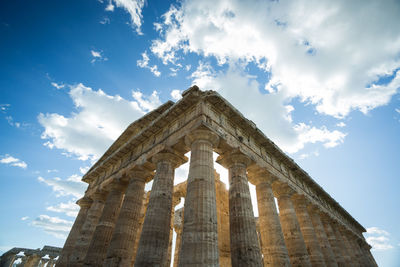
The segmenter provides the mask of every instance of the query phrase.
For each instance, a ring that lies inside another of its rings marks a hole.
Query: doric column
[[[82,265],[90,244],[95,229],[97,225],[103,210],[105,203],[105,199],[107,195],[104,191],[99,191],[94,193],[94,194],[90,196],[93,200],[93,202],[88,212],[85,220],[77,240],[75,246],[73,253],[71,254],[71,258],[70,262],[71,266],[78,266]]]
[[[0,266],[8,267],[12,267],[13,264],[16,259],[16,253],[9,252],[2,255],[0,259]]]
[[[358,258],[360,266],[370,266],[372,265],[366,257],[366,256],[361,249],[359,242],[359,237],[352,235],[351,239],[352,245],[353,243],[353,248],[355,252],[357,258]]]
[[[152,176],[151,172],[142,168],[138,167],[126,173],[129,180],[128,186],[126,190],[125,195],[110,243],[107,253],[106,259],[103,266],[114,266],[112,267],[121,266],[130,266],[131,264],[132,256],[134,252],[133,249],[137,235],[139,220],[141,213],[145,184]]]
[[[247,175],[247,167],[252,161],[246,156],[238,151],[235,151],[219,157],[217,161],[228,169],[229,173],[229,206],[231,257],[232,266],[263,266],[261,253],[259,245],[254,214],[251,199]]]
[[[361,244],[361,250],[367,258],[371,266],[376,267],[377,267],[377,264],[375,260],[370,251],[371,247],[372,248],[364,239],[363,242]]]
[[[338,228],[339,227],[338,222],[332,221],[331,224],[331,226],[333,230],[337,240],[338,245],[344,259],[345,264],[349,266],[352,262],[350,254],[348,250],[345,242]]]
[[[349,254],[350,258],[351,265],[356,267],[359,266],[360,266],[358,260],[356,256],[353,248],[348,239],[348,230],[343,226],[339,226],[338,229],[340,232],[345,246]]]
[[[301,232],[292,201],[291,196],[296,192],[287,185],[287,184],[276,181],[271,185],[278,200],[279,215],[284,237],[290,258],[290,262],[292,266],[311,266],[310,260],[304,240],[303,236]]]
[[[41,261],[41,267],[45,266],[47,262],[48,264],[49,260],[50,259],[45,258],[42,258]],[[59,266],[57,262],[57,267]]]
[[[179,254],[181,247],[181,241],[183,224],[183,220],[184,212],[183,208],[179,209],[180,210],[175,211],[174,222],[174,227],[176,234],[175,248],[174,255],[174,262],[173,267],[177,267],[178,266],[179,258]]]
[[[319,206],[313,205],[315,204],[311,204],[307,207],[312,222],[313,224],[316,235],[322,252],[325,260],[326,266],[331,267],[338,267],[335,257],[335,255],[330,244],[323,225],[319,213],[320,215],[320,211],[318,207]]]
[[[322,212],[320,214],[323,225],[328,238],[330,244],[335,255],[336,261],[339,267],[344,266],[345,266],[345,261],[342,252],[335,234],[331,225],[331,221],[330,216]]]
[[[56,262],[55,260],[56,256],[49,255],[49,259],[48,263],[46,267],[52,267],[54,266]],[[70,265],[73,266],[75,265]]]
[[[219,138],[216,134],[208,130],[196,130],[186,136],[185,140],[187,144],[191,149],[191,154],[188,181],[187,182],[187,194],[184,206],[184,222],[179,260],[179,266],[219,266],[218,235],[217,222],[216,199],[213,158],[213,149],[218,143]]]
[[[272,177],[270,174],[261,172],[262,173],[255,173],[249,176],[250,182],[256,185],[257,200],[259,215],[259,221],[263,256],[264,266],[291,266],[287,249],[285,243],[283,234],[275,202],[271,184],[276,178]]]
[[[167,266],[169,267],[171,265],[172,253],[172,244],[174,227],[175,215],[175,207],[181,202],[181,198],[179,197],[173,196],[172,205],[171,217],[170,228],[169,240],[168,247],[168,255],[166,265]]]
[[[172,203],[173,185],[175,169],[177,167],[186,161],[185,157],[177,154],[171,150],[156,154],[152,159],[156,166],[156,172],[151,191],[149,202],[146,213],[135,261],[135,266],[165,266],[168,258],[168,249],[170,230],[172,207]]]
[[[80,205],[80,210],[71,229],[67,239],[62,250],[58,261],[57,266],[63,267],[68,266],[69,262],[69,260],[74,249],[75,244],[79,236],[82,226],[84,223],[89,209],[92,203],[91,199],[87,197],[84,197],[79,200],[78,200],[76,204]]]
[[[313,267],[316,266],[326,266],[324,258],[316,235],[311,219],[307,210],[307,206],[309,202],[304,195],[298,194],[294,194],[292,197],[296,213],[296,216],[298,220],[303,237],[310,257],[310,261]]]
[[[141,210],[139,222],[138,224],[137,237],[134,243],[132,257],[130,266],[134,266],[134,263],[136,258],[136,254],[138,250],[140,236],[142,232],[143,225],[148,205],[151,192],[151,190],[149,190],[149,191],[145,193]]]
[[[99,222],[96,227],[86,256],[84,262],[84,266],[101,266],[103,263],[106,256],[107,250],[111,240],[116,221],[118,217],[123,197],[127,184],[122,182],[119,180],[115,180],[110,186],[110,191],[108,194],[104,208],[101,216]]]
[[[26,262],[23,266],[26,267],[36,267],[38,264],[41,258],[41,256],[35,253],[29,254],[26,253],[27,257],[28,255]]]

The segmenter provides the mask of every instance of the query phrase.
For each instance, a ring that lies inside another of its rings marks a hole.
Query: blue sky
[[[365,236],[373,248],[373,253],[380,266],[400,266],[399,194],[400,152],[400,27],[400,5],[398,1],[248,1],[142,1],[138,0],[68,1],[27,1],[18,0],[0,2],[0,195],[2,219],[0,223],[0,254],[14,246],[37,248],[46,245],[62,246],[78,210],[74,203],[83,193],[86,186],[79,180],[85,172],[131,122],[168,100],[178,100],[182,91],[195,83],[203,90],[215,89],[234,105],[287,153],[368,230]],[[184,180],[185,167],[176,174]]]

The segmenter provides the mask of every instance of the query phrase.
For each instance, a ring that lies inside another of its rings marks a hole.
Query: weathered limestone
[[[94,232],[103,210],[105,204],[105,200],[107,195],[105,191],[99,191],[92,195],[93,202],[88,212],[85,220],[75,245],[75,248],[71,256],[70,261],[70,266],[81,266],[88,250]]]
[[[24,267],[36,267],[38,265],[41,258],[41,256],[35,253],[31,253],[33,254],[26,254],[27,258],[26,263],[25,262]]]
[[[175,169],[177,167],[186,161],[185,157],[177,154],[172,151],[166,151],[153,156],[153,161],[156,165],[156,172],[153,183],[148,206],[140,239],[135,261],[135,266],[166,266],[168,258],[168,248],[169,242],[172,207],[172,203],[173,185]]]
[[[255,221],[249,188],[246,167],[251,163],[250,159],[238,151],[235,151],[219,157],[220,158],[216,161],[229,169],[229,202],[230,232],[231,256],[232,266],[263,266],[261,253],[258,240]]]
[[[259,217],[260,232],[261,238],[264,266],[290,266],[290,262],[287,248],[286,247],[283,234],[276,207],[273,193],[271,183],[275,180],[272,176],[265,172],[259,172],[248,176],[250,181],[251,182],[256,185],[256,189]]]
[[[320,246],[310,217],[307,210],[307,206],[309,203],[305,196],[300,194],[294,194],[292,197],[296,213],[302,234],[310,257],[310,261],[312,266],[326,266]]]
[[[84,266],[101,266],[103,263],[106,256],[107,250],[110,243],[115,225],[116,220],[118,217],[125,189],[126,189],[126,183],[121,183],[121,180],[117,180],[111,185],[111,189],[108,194],[104,208],[102,214],[94,232],[93,237],[86,256],[84,262]]]
[[[282,183],[276,180],[272,185],[275,195],[277,196],[279,209],[280,212],[279,215],[282,228],[286,245],[288,250],[291,266],[311,266],[310,260],[304,240],[298,221],[291,198],[295,191],[286,184]]]
[[[349,252],[347,249],[346,245],[340,232],[338,228],[338,226],[337,222],[332,221],[331,226],[336,238],[339,248],[344,259],[345,265],[351,265],[352,261],[351,262],[351,257]]]
[[[1,266],[8,267],[12,267],[13,264],[16,259],[16,254],[14,253],[10,253],[8,254],[3,254],[1,258],[0,265]]]
[[[320,216],[320,211],[318,207],[313,204],[309,204],[307,208],[315,231],[321,250],[323,254],[326,266],[331,267],[337,267],[338,265],[335,258],[332,248],[330,244],[323,225]]]
[[[133,249],[137,235],[138,225],[143,199],[145,182],[151,177],[151,173],[145,169],[141,168],[137,168],[128,172],[127,175],[129,179],[129,184],[126,190],[124,198],[109,247],[108,247],[106,259],[103,266],[130,266],[133,253]]]
[[[340,231],[344,245],[350,257],[350,264],[353,266],[360,266],[357,259],[353,249],[349,241],[348,242],[347,234],[346,230],[344,226],[338,226],[338,230]]]
[[[202,265],[213,266],[219,266],[218,237],[215,184],[214,179],[213,154],[213,149],[218,143],[218,136],[214,133],[207,130],[196,130],[186,136],[186,144],[191,147],[191,154],[188,181],[187,182],[187,194],[184,206],[184,222],[179,259],[179,266],[198,266]]]
[[[174,227],[176,234],[175,250],[174,255],[174,260],[173,267],[177,267],[179,262],[179,254],[181,247],[181,240],[183,224],[183,216],[184,216],[183,212],[184,212],[183,208],[182,208],[175,211],[174,223]]]
[[[84,197],[77,201],[77,203],[80,207],[80,210],[71,229],[71,230],[65,243],[58,261],[57,266],[63,267],[68,266],[69,262],[69,258],[71,257],[71,253],[73,252],[76,241],[77,240],[81,230],[82,226],[84,223],[86,219],[87,213],[92,203],[91,199],[87,197]]]
[[[336,238],[336,236],[331,225],[330,219],[329,215],[326,214],[322,212],[321,211],[320,215],[324,228],[333,252],[335,256],[336,261],[339,267],[342,266],[346,266],[345,261],[339,244]]]

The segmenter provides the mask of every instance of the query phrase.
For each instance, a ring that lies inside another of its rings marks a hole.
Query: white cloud
[[[108,17],[104,17],[99,23],[105,25],[106,24],[110,24],[110,19]]]
[[[81,174],[85,174],[90,168],[89,166],[84,166],[86,167],[80,167],[79,169]]]
[[[25,220],[29,219],[29,216],[25,216],[21,218],[22,221],[26,221]]]
[[[144,6],[145,0],[112,0],[116,7],[122,8],[130,14],[131,18],[131,26],[135,29],[138,34],[142,34],[141,30],[142,20],[142,10]],[[114,5],[110,2],[106,9],[108,8],[113,10],[107,10],[109,11],[113,11],[114,7],[110,8]]]
[[[64,220],[57,217],[51,217],[47,215],[41,215],[35,219],[32,223],[33,226],[40,228],[42,228],[45,232],[54,236],[57,238],[63,239],[66,238],[72,226],[73,222],[71,221]]]
[[[145,53],[142,53],[142,58],[141,60],[137,60],[137,66],[148,69],[157,77],[158,77],[162,74],[161,73],[158,69],[157,65],[150,66],[148,65],[149,61],[149,56],[148,58],[147,52],[143,52]]]
[[[85,191],[87,187],[87,183],[81,182],[81,176],[76,175],[72,175],[66,179],[62,179],[58,177],[47,179],[40,176],[38,177],[38,181],[44,183],[49,186],[53,188],[52,189],[56,194],[57,197],[63,196],[67,196],[71,195],[76,198],[80,198],[84,195],[84,191]]]
[[[114,6],[111,2],[106,6],[105,10],[111,12],[115,11],[114,10]]]
[[[371,227],[366,229],[367,231],[366,235],[367,235],[366,239],[368,243],[372,246],[372,249],[377,250],[388,250],[393,248],[393,247],[390,243],[390,234],[386,231],[377,227]]]
[[[65,85],[63,84],[59,84],[55,82],[51,82],[51,85],[56,88],[59,89],[61,89],[65,87]]]
[[[0,163],[4,164],[8,164],[12,166],[19,167],[25,169],[27,168],[27,164],[23,161],[8,154],[0,156]]]
[[[396,108],[395,111],[400,114],[400,108]]]
[[[59,203],[59,204],[54,206],[50,206],[46,208],[47,210],[59,213],[64,213],[68,216],[72,217],[76,217],[78,213],[80,208],[79,207],[77,204],[71,201],[70,202],[64,203]]]
[[[336,126],[340,127],[344,127],[347,125],[343,122],[340,122],[336,124]]]
[[[76,156],[82,160],[97,160],[112,143],[126,128],[131,123],[159,105],[161,103],[155,90],[150,97],[144,96],[138,91],[133,92],[134,101],[130,101],[123,98],[118,95],[112,96],[108,95],[101,90],[96,91],[81,84],[70,86],[69,94],[72,99],[77,110],[69,116],[66,116],[55,113],[45,114],[39,114],[38,119],[40,124],[45,128],[41,138],[47,140],[44,144],[50,148],[56,148],[64,150],[67,154]]]
[[[5,112],[8,108],[9,110],[10,104],[0,104],[0,110],[3,112]]]
[[[182,98],[181,91],[177,89],[171,91],[171,96],[174,100],[178,100]]]
[[[153,41],[151,51],[166,63],[176,63],[179,59],[178,53],[196,53],[207,57],[214,56],[220,64],[240,61],[243,65],[252,62],[261,70],[269,72],[271,78],[264,87],[268,92],[281,91],[285,100],[297,97],[303,102],[315,104],[317,112],[337,117],[345,117],[353,110],[359,110],[364,113],[379,106],[387,104],[400,86],[400,71],[395,72],[400,66],[399,54],[400,50],[400,29],[397,25],[400,6],[398,1],[362,1],[364,2],[306,0],[294,1],[241,1],[237,0],[215,1],[211,0],[197,1],[182,1],[178,7],[172,6],[163,16],[163,22],[158,28],[162,38]],[[387,84],[376,83],[380,77],[393,75],[393,79]]]
[[[90,51],[93,58],[92,57],[91,63],[94,63],[98,61],[107,61],[108,59],[108,58],[103,56],[103,52],[102,51],[98,51],[92,50]]]
[[[293,124],[291,114],[294,108],[286,103],[284,95],[281,91],[271,94],[264,94],[260,93],[259,84],[253,77],[248,76],[235,67],[230,67],[227,72],[221,72],[217,73],[207,64],[200,63],[198,69],[192,74],[193,84],[197,84],[202,90],[216,90],[244,114],[245,117],[255,122],[260,129],[280,147],[285,151],[289,153],[294,153],[300,150],[308,143],[321,143],[328,148],[336,146],[342,143],[346,134],[336,130],[331,132],[324,126],[317,128],[303,123]]]

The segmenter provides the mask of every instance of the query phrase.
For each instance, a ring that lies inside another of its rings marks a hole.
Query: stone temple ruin
[[[243,117],[240,112],[214,91],[200,91],[196,85],[182,93],[183,98],[175,103],[169,101],[131,124],[87,173],[82,180],[89,184],[84,197],[77,202],[81,208],[63,248],[57,266],[185,266],[377,266],[367,243],[362,234],[366,230],[303,170],[259,130],[253,122]],[[191,151],[188,180],[174,186],[175,168],[188,161],[184,154]],[[229,190],[214,169],[213,151],[219,154],[217,162],[229,170]],[[254,217],[249,188],[249,182],[256,186],[259,217]],[[151,192],[145,193],[144,186],[153,179]],[[175,210],[176,205],[185,197],[184,208]],[[176,233],[175,247],[172,246],[173,232]]]
[[[10,267],[14,266],[29,267],[54,267],[57,260],[61,251],[61,248],[49,246],[44,246],[41,250],[40,248],[36,249],[21,248],[15,247],[4,253],[0,258],[0,267]]]

